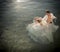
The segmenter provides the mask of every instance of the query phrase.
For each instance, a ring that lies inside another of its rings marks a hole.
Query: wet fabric
[[[29,35],[31,39],[32,39],[36,42],[38,42],[44,44],[48,44],[54,42],[53,37],[53,32],[54,32],[58,29],[58,25],[57,27],[53,22],[52,24],[48,24],[48,26],[41,26],[38,22],[37,24],[33,23],[29,24],[28,23],[27,29],[29,33],[28,35]]]

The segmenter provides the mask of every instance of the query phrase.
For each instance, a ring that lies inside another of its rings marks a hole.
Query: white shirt
[[[42,20],[45,20],[46,21],[48,17],[49,16],[45,15]],[[51,13],[51,18],[54,19],[56,18],[51,12],[50,15]]]

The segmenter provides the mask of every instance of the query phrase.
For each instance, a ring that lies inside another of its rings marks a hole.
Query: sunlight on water
[[[26,2],[30,0],[28,0],[16,0],[16,2]]]

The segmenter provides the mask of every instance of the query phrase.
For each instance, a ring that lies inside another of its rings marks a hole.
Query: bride
[[[53,34],[52,33],[56,31],[58,27],[59,26],[54,25],[53,21],[56,17],[49,11],[46,11],[46,15],[42,18],[43,17],[35,17],[33,21],[33,23],[29,24],[28,23],[27,29],[29,33],[29,35],[31,38],[32,39],[37,42],[42,43],[46,44],[45,43],[47,44],[50,43],[54,41],[53,38]]]

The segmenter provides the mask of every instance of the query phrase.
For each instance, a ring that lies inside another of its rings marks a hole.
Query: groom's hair
[[[46,12],[47,13],[51,13],[48,9]]]

